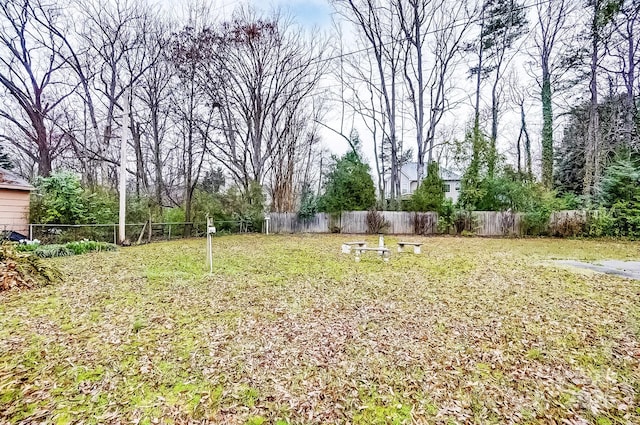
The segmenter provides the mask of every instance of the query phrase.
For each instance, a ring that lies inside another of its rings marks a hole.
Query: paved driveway
[[[606,260],[594,263],[590,263],[573,260],[558,260],[554,263],[562,264],[583,269],[586,269],[602,273],[621,276],[632,279],[640,280],[640,261],[634,261]]]

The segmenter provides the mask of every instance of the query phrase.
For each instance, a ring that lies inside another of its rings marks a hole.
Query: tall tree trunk
[[[154,148],[154,157],[155,179],[155,195],[157,204],[162,208],[163,202],[162,203],[163,183],[164,179],[163,172],[163,167],[161,153],[161,145],[158,112],[155,105],[151,109],[151,117],[152,133]]]
[[[498,129],[498,118],[499,102],[497,90],[500,78],[499,68],[496,74],[496,78],[492,86],[492,113],[491,130],[489,152],[489,157],[487,163],[487,173],[490,178],[494,177],[497,160],[497,147],[496,145]]]
[[[477,133],[473,136],[479,136],[480,128],[480,95],[482,76],[481,76],[483,65],[483,57],[484,49],[482,36],[479,43],[478,58],[478,66],[476,78],[475,96],[474,119],[474,132]],[[482,34],[484,27],[484,17],[485,11],[483,6],[482,14],[481,17],[480,34]]]
[[[524,134],[525,138],[525,143],[524,147],[525,153],[525,172],[528,174],[529,178],[533,178],[532,169],[531,142],[529,134],[526,125],[526,118],[525,113],[524,106],[525,105],[521,104],[521,122],[522,130]]]
[[[52,163],[51,152],[49,148],[48,137],[46,126],[44,122],[44,117],[36,111],[32,115],[31,120],[36,133],[36,141],[38,148],[38,176],[48,177],[52,171]]]
[[[141,143],[141,138],[140,123],[136,123],[133,118],[133,113],[131,118],[132,126],[132,137],[136,159],[136,193],[139,198],[141,194],[141,190],[147,193],[148,185],[144,160],[144,156]]]
[[[594,5],[594,10],[591,27],[592,46],[591,59],[590,94],[591,94],[587,137],[585,169],[583,185],[583,194],[590,197],[593,193],[593,187],[597,180],[599,173],[599,165],[600,147],[598,105],[597,76],[599,40],[599,24],[598,20],[601,1],[597,0]]]
[[[548,68],[548,57],[542,56],[542,90],[541,95],[543,120],[542,139],[542,183],[546,188],[551,189],[553,185],[553,119],[552,104],[551,77]]]
[[[632,146],[635,126],[636,107],[634,94],[635,84],[635,61],[637,60],[634,56],[634,51],[636,48],[633,30],[632,29],[628,31],[628,38],[627,42],[628,48],[628,55],[627,60],[629,65],[628,66],[626,82],[626,102],[625,131],[625,138],[628,146]]]

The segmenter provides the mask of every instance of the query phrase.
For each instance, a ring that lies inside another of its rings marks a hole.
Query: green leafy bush
[[[445,234],[449,234],[455,225],[455,215],[456,209],[451,199],[446,199],[442,205],[441,211],[438,218],[438,231]]]
[[[30,243],[22,243],[15,245],[14,249],[18,252],[33,252],[40,246],[40,242],[38,241],[33,241]]]
[[[76,224],[113,223],[117,221],[118,201],[117,195],[105,189],[99,188],[94,193],[84,189],[78,176],[72,173],[60,172],[45,178],[39,177],[35,182],[36,191],[32,193],[30,208],[30,221],[34,223],[51,224]]]
[[[609,211],[605,209],[599,209],[599,210],[592,212],[588,217],[586,234],[591,237],[602,237],[615,235],[616,221]]]
[[[185,222],[185,212],[183,208],[179,207],[174,207],[172,208],[168,208],[164,209],[162,218],[163,222],[170,223],[178,223]]]
[[[49,245],[43,245],[37,248],[34,252],[34,254],[41,258],[52,258],[59,257],[70,256],[74,255],[73,251],[68,248],[64,245],[58,244],[53,244]]]
[[[30,216],[32,222],[66,224],[79,224],[87,221],[87,209],[85,205],[84,192],[80,184],[80,180],[76,175],[69,173],[58,173],[46,178],[39,177],[35,182],[36,191],[33,194],[30,206]]]
[[[64,245],[67,249],[71,251],[74,255],[79,255],[94,251],[113,251],[117,249],[116,245],[109,243],[86,240],[81,240],[83,241],[70,242]]]

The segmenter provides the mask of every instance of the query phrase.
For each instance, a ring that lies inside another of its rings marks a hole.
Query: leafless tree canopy
[[[580,13],[566,0],[546,0],[533,5],[512,0],[469,0],[455,1],[415,0],[329,0],[334,20],[333,35],[306,28],[285,12],[263,12],[244,6],[223,18],[196,1],[186,5],[183,18],[168,18],[160,8],[145,1],[121,0],[79,1],[5,0],[0,3],[0,145],[27,178],[66,169],[79,173],[88,187],[117,187],[120,144],[128,143],[129,190],[163,205],[184,205],[188,221],[194,194],[203,177],[219,169],[228,184],[247,194],[258,184],[275,211],[297,211],[303,187],[321,191],[323,144],[355,149],[354,135],[358,135],[360,149],[375,171],[380,201],[400,205],[402,164],[415,160],[418,181],[422,180],[428,162],[456,158],[453,147],[473,125],[488,137],[497,155],[532,176],[542,166],[542,181],[550,187],[553,180],[554,151],[565,115],[589,93],[591,104],[585,147],[585,192],[590,192],[601,174],[612,144],[602,139],[597,106],[603,96],[624,101],[621,137],[626,147],[638,145],[638,121],[640,2],[588,1]],[[134,95],[127,109],[123,93],[130,87]],[[448,165],[462,172],[465,161]]]

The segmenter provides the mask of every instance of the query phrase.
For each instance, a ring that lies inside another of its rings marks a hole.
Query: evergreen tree
[[[374,206],[376,201],[374,184],[370,172],[370,168],[368,164],[363,163],[358,153],[351,151],[339,158],[334,157],[335,162],[326,177],[325,182],[325,192],[319,200],[319,209],[323,211],[334,213],[344,211],[355,211],[366,210]]]
[[[439,167],[437,162],[430,162],[427,168],[427,175],[423,180],[420,186],[412,196],[410,202],[410,209],[413,211],[432,211],[441,213],[445,198],[443,187],[444,182],[439,174]]]
[[[586,153],[589,129],[590,101],[585,101],[571,109],[568,125],[564,129],[563,138],[557,148],[557,153],[554,177],[554,187],[561,193],[573,193],[577,195],[582,194],[586,167]],[[625,100],[622,94],[605,98],[598,106],[599,133],[598,138],[601,142],[602,156],[600,161],[605,168],[614,160],[615,152],[628,151],[634,150],[637,140],[633,139],[632,144],[628,146],[625,129]]]
[[[640,166],[637,161],[624,154],[607,168],[598,188],[600,201],[602,206],[609,209],[613,219],[612,234],[616,236],[626,236],[636,238],[640,237]]]

